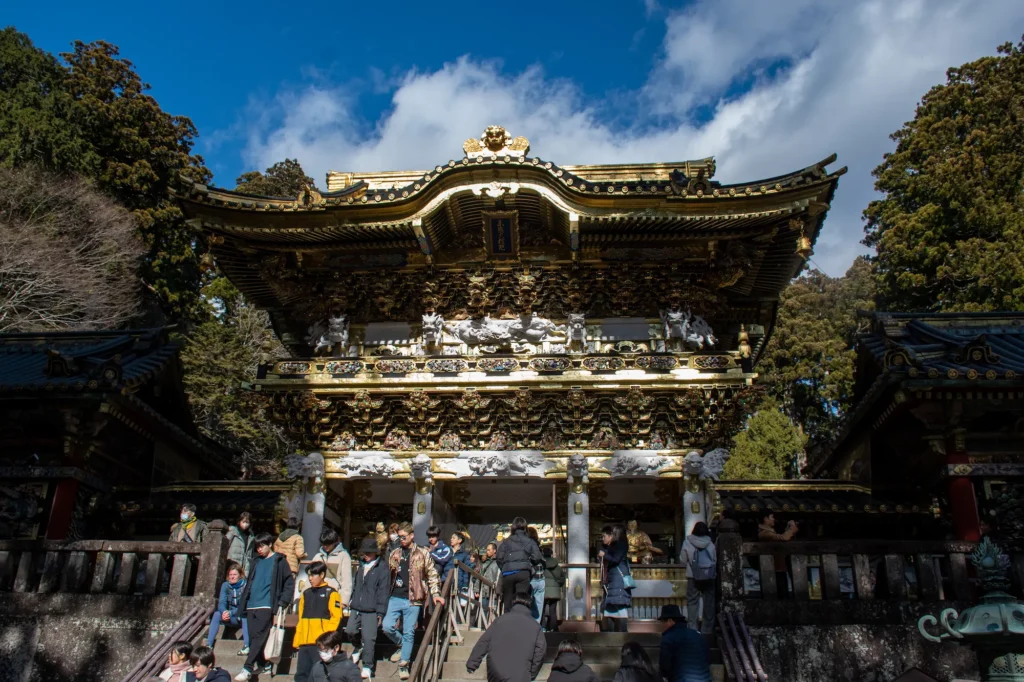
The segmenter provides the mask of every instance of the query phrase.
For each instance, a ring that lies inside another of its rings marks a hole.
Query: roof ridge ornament
[[[503,126],[492,125],[487,127],[479,139],[471,138],[464,142],[463,148],[467,158],[490,157],[506,156],[516,158],[523,158],[529,151],[529,141],[524,137],[520,136],[513,138]]]

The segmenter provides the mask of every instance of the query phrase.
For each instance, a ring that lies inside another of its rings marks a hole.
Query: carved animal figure
[[[615,473],[619,475],[641,476],[654,475],[668,460],[664,457],[642,457],[630,455],[623,455],[618,457],[613,458],[610,469]]]
[[[337,466],[346,470],[349,476],[376,477],[389,477],[397,470],[397,465],[393,460],[375,455],[364,457],[346,457],[339,460]]]
[[[323,351],[336,357],[343,357],[348,350],[349,324],[346,315],[331,316],[325,321],[318,322],[308,328],[307,342],[314,347],[314,355],[320,355]]]
[[[422,316],[422,342],[425,347],[436,347],[441,343],[444,324],[444,320],[441,314],[435,313],[427,313]]]
[[[697,451],[691,451],[684,457],[683,470],[686,475],[696,476],[701,480],[718,480],[723,472],[725,464],[732,454],[725,448],[716,448],[707,453],[702,457]]]
[[[584,484],[589,483],[588,471],[589,473],[589,466],[587,458],[579,453],[575,453],[570,456],[566,466],[567,476],[567,482],[570,486],[578,481]]]
[[[713,348],[716,344],[718,339],[714,336],[711,326],[706,322],[702,316],[697,315],[692,317],[689,323],[689,332],[686,340],[688,344],[696,344],[698,349],[703,349],[705,344]]]
[[[528,474],[532,470],[542,465],[544,461],[543,456],[532,454],[509,454],[508,459],[510,472]]]
[[[471,458],[469,464],[470,468],[475,474],[480,476],[491,475],[508,475],[510,468],[508,459],[502,455],[479,455]]]
[[[324,461],[323,456],[317,453],[314,453],[306,456],[295,454],[289,455],[284,458],[284,464],[288,478],[311,478],[323,476],[324,470]]]
[[[429,483],[432,482],[432,462],[429,456],[422,453],[417,455],[410,464],[410,471],[412,478],[425,481]]]
[[[673,339],[685,339],[687,330],[688,314],[678,310],[667,310],[660,312],[664,327],[664,337],[666,341]]]

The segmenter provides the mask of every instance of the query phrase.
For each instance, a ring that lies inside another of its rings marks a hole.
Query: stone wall
[[[842,625],[828,626],[815,625],[780,627],[750,627],[750,633],[762,665],[771,682],[891,682],[908,670],[915,667],[943,682],[956,679],[980,680],[976,656],[969,648],[950,643],[935,644],[925,641],[913,626],[883,625]]]
[[[0,661],[0,682],[55,682],[65,680],[79,682],[119,680],[167,634],[194,606],[194,598],[71,594],[2,594],[0,598]]]

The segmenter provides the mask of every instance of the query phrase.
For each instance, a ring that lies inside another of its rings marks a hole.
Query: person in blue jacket
[[[659,670],[661,677],[670,682],[711,682],[710,656],[705,636],[694,630],[687,627],[687,622],[678,605],[669,604],[662,607],[659,619],[665,625],[660,645]]]
[[[440,538],[441,530],[436,526],[431,526],[427,529],[428,549],[430,555],[434,562],[437,573],[441,580],[442,585],[449,569],[448,567],[451,563],[453,559],[454,553],[451,547],[445,543]]]
[[[226,581],[221,585],[217,607],[212,615],[207,640],[207,646],[212,648],[222,625],[241,627],[243,638],[243,647],[237,654],[243,656],[249,653],[249,638],[246,620],[238,611],[238,605],[239,599],[246,585],[246,581],[237,565],[231,564],[226,577]]]
[[[452,553],[452,557],[446,566],[443,573],[439,572],[440,579],[443,586],[448,573],[455,569],[457,561],[472,568],[475,568],[470,555],[466,548],[468,537],[465,533],[457,531],[450,537],[450,549]],[[463,592],[468,590],[470,576],[468,572],[460,568],[457,575],[459,592]]]

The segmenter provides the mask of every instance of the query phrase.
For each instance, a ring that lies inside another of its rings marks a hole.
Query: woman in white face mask
[[[321,664],[314,667],[310,678],[311,682],[361,682],[361,674],[359,668],[351,661],[349,657],[341,653],[341,646],[343,642],[342,633],[338,631],[330,631],[324,633],[317,638],[316,644],[318,648]]]
[[[398,534],[398,523],[391,523],[388,527],[388,541],[385,552],[381,555],[388,558],[393,551],[401,547],[401,545]]]

